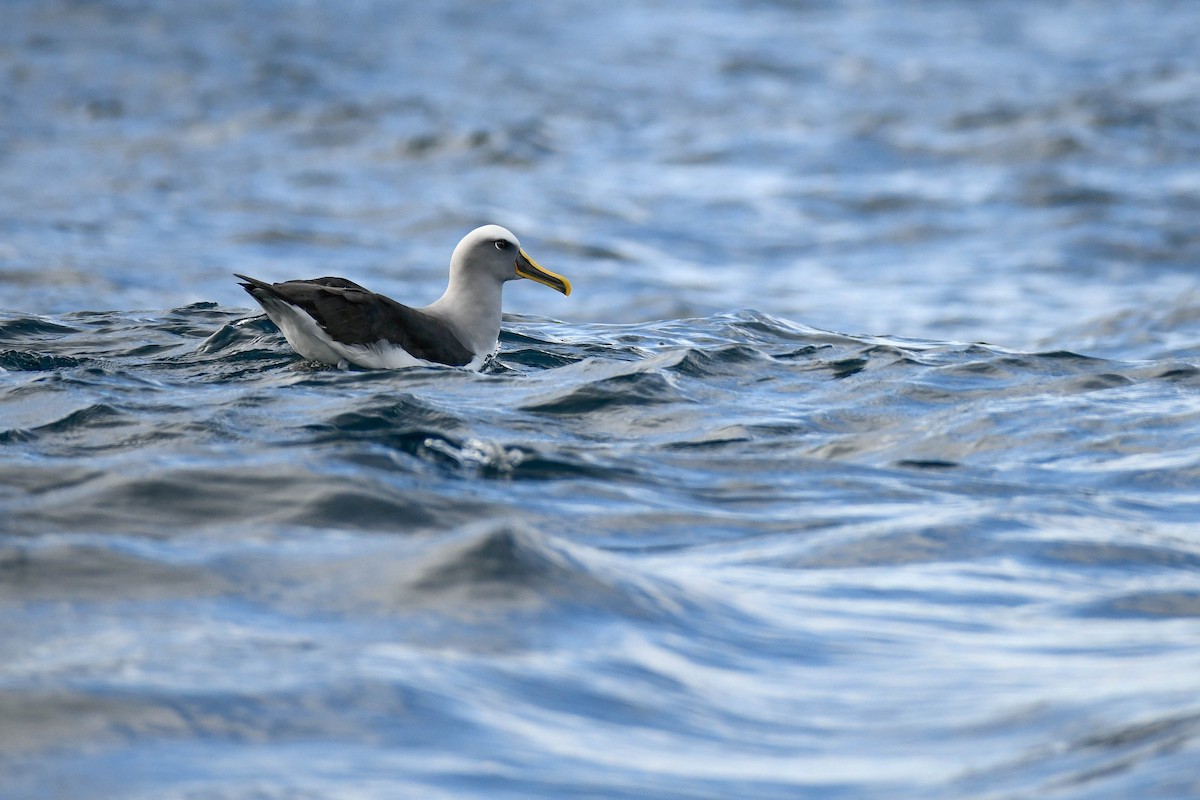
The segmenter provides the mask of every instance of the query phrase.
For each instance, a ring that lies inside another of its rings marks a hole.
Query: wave
[[[0,371],[45,372],[51,372],[78,367],[85,363],[82,359],[23,350],[5,350],[0,352]]]
[[[1127,786],[1140,785],[1136,775],[1149,770],[1155,771],[1154,785],[1159,788],[1178,787],[1178,796],[1187,796],[1195,771],[1183,765],[1187,757],[1169,759],[1170,754],[1194,751],[1200,743],[1200,710],[1185,706],[1161,710],[1132,722],[1108,723],[1109,714],[1074,720],[1073,731],[1066,739],[1052,747],[1038,748],[1026,756],[992,769],[975,771],[955,783],[955,789],[973,794],[984,793],[988,796],[1094,796],[1095,791],[1107,795],[1114,775],[1134,776]]]
[[[433,537],[412,538],[367,548],[367,554],[310,562],[301,558],[278,574],[263,573],[253,563],[245,566],[259,581],[266,580],[287,588],[271,602],[290,608],[315,603],[349,615],[365,613],[399,615],[408,620],[418,617],[439,630],[453,622],[474,621],[483,623],[512,615],[558,616],[578,622],[582,619],[651,623],[692,630],[712,624],[715,637],[736,618],[748,618],[745,613],[708,591],[680,583],[639,566],[638,561],[543,533],[521,521],[468,523]]]

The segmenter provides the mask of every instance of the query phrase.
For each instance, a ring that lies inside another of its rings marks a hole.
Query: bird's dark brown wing
[[[236,275],[243,280],[242,286],[262,304],[264,294],[298,307],[314,319],[332,338],[345,344],[368,345],[382,341],[399,346],[417,358],[453,366],[462,366],[471,361],[475,354],[462,344],[449,326],[441,320],[366,289],[344,278],[329,277],[269,284],[243,275]]]

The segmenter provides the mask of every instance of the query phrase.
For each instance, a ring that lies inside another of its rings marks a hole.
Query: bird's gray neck
[[[501,316],[502,284],[491,280],[475,281],[452,280],[447,289],[437,301],[426,307],[424,311],[439,318],[448,323],[463,344],[474,353],[481,355],[489,353],[495,348],[500,330]]]

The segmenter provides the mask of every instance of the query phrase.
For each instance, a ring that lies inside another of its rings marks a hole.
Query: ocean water
[[[79,2],[0,3],[0,798],[290,798],[1200,798],[1200,246],[1200,5],[1176,2],[573,2]],[[512,227],[532,256],[574,282],[568,299],[531,283],[509,284],[500,353],[485,370],[338,371],[303,363],[235,283],[233,270],[271,279],[340,274],[419,306],[441,293],[449,251],[465,231],[487,221]]]

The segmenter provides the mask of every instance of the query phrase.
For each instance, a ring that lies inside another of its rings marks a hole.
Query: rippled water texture
[[[1200,300],[1192,288],[1200,245],[1200,7],[1182,3],[826,2],[407,4],[57,2],[0,4],[0,797],[10,798],[977,798],[1190,798],[1200,793]],[[449,250],[466,229],[489,220],[514,228],[533,257],[573,280],[569,299],[532,284],[510,285],[500,355],[484,370],[333,371],[303,364],[234,283],[232,270],[274,279],[339,273],[419,305],[441,292]]]

